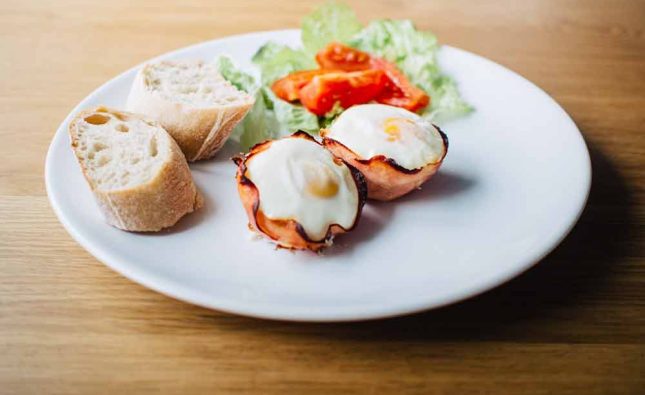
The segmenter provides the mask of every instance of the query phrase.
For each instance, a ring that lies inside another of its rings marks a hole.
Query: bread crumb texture
[[[245,104],[248,100],[247,94],[240,91],[221,76],[214,64],[190,60],[192,61],[162,61],[146,65],[143,71],[146,87],[169,101],[179,102],[196,107],[229,106],[237,106]]]
[[[103,191],[111,191],[125,189],[146,183],[156,176],[169,154],[170,142],[162,128],[152,122],[122,113],[113,113],[99,108],[97,111],[79,120],[76,129],[76,154],[82,162],[95,189]]]

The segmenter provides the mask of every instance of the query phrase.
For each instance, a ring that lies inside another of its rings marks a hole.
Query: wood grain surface
[[[105,81],[143,60],[182,46],[237,33],[298,26],[300,18],[312,9],[314,3],[284,0],[262,1],[68,1],[2,0],[0,10],[0,394],[180,393],[345,394],[373,393],[468,394],[645,394],[645,266],[643,244],[645,168],[645,1],[439,1],[376,0],[352,3],[363,21],[378,17],[411,18],[422,28],[434,30],[441,41],[489,57],[534,81],[563,105],[581,129],[591,151],[594,175],[590,201],[578,225],[559,248],[533,269],[509,283],[472,300],[435,311],[395,319],[349,324],[314,325],[256,320],[224,314],[178,302],[132,283],[101,264],[74,242],[55,218],[46,196],[43,177],[45,152],[60,122],[80,100]]]

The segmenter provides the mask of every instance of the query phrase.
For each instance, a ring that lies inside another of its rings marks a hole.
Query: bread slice
[[[82,111],[70,122],[69,131],[72,147],[87,181],[108,223],[120,229],[131,231],[157,231],[173,225],[183,216],[200,207],[202,201],[194,183],[184,155],[169,134],[157,123],[138,115],[100,107],[94,110]]]
[[[183,60],[181,61],[160,61],[144,65],[135,77],[127,103],[127,110],[140,113],[158,121],[171,135],[182,149],[188,161],[211,158],[223,145],[235,126],[247,114],[254,102],[254,97],[239,90],[222,77],[214,64],[195,60]]]

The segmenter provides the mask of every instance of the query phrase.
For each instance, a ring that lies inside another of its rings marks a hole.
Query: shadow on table
[[[590,146],[593,170],[592,188],[587,206],[578,223],[564,242],[539,264],[512,281],[476,297],[457,304],[432,311],[391,319],[353,323],[327,324],[306,324],[265,321],[260,325],[264,330],[296,333],[300,336],[322,336],[330,338],[413,341],[443,341],[480,340],[489,338],[520,337],[531,329],[532,324],[561,313],[563,307],[574,306],[602,291],[603,285],[611,279],[611,266],[629,254],[634,232],[633,206],[634,202],[630,189],[608,159],[599,151]]]
[[[380,322],[362,323],[367,331],[372,326],[371,336],[378,335],[379,329],[387,338],[454,340],[479,339],[513,332],[512,326],[524,320],[539,320],[543,317],[552,316],[554,309],[578,304],[601,290],[603,286],[611,277],[611,265],[630,253],[629,241],[634,234],[633,199],[630,189],[607,157],[590,146],[593,171],[592,186],[588,204],[578,223],[564,242],[539,264],[514,280],[479,296],[455,305],[436,310],[407,317],[396,318]]]

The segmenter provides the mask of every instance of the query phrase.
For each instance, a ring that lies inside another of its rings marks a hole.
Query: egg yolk
[[[336,195],[339,190],[339,182],[337,174],[322,163],[317,163],[307,162],[303,164],[302,169],[305,180],[306,192],[316,197],[323,198],[330,198]]]
[[[388,136],[387,141],[393,142],[401,140],[401,127],[414,128],[417,126],[412,120],[406,118],[396,117],[390,117],[385,119],[383,126],[384,126],[384,131]]]

